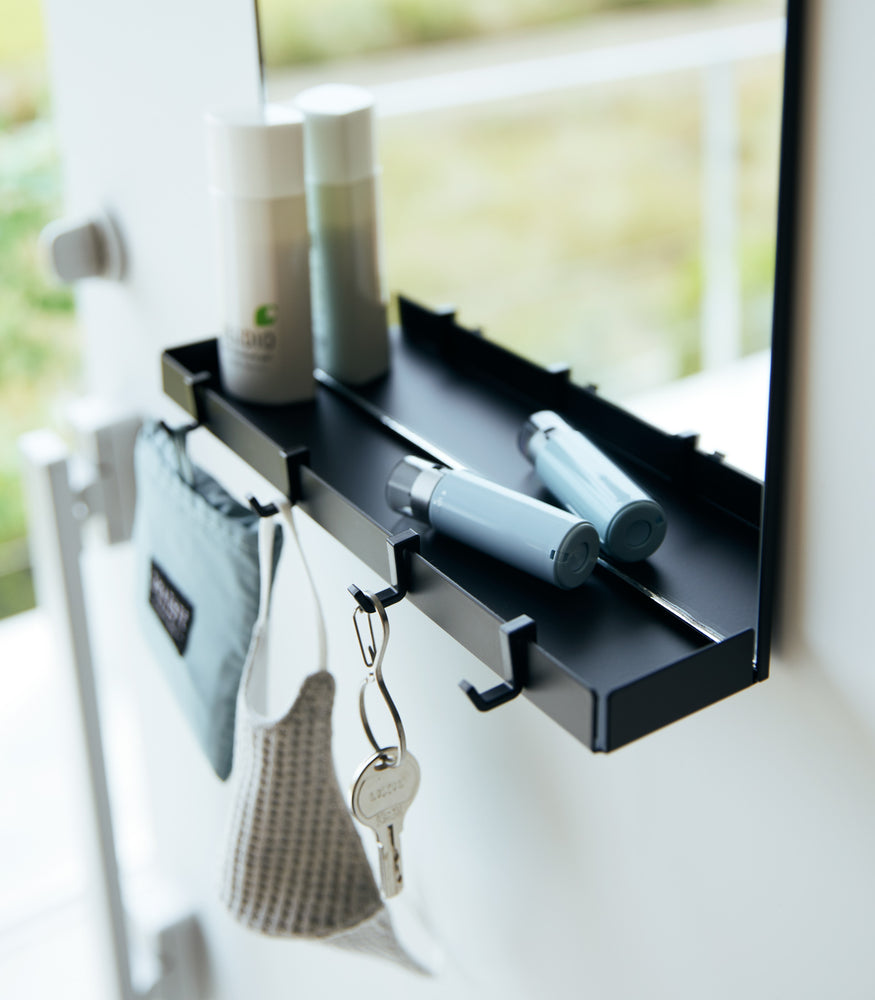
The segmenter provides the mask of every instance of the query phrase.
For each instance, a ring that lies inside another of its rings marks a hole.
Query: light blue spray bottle
[[[605,554],[625,562],[645,559],[654,553],[665,537],[667,524],[663,509],[591,442],[553,411],[543,410],[532,414],[522,428],[519,438],[520,450],[533,464],[537,475],[554,496],[572,512],[590,521],[596,528]]]
[[[386,496],[391,509],[428,523],[439,531],[563,589],[572,589],[582,584],[592,571],[598,558],[599,538],[593,525],[575,515],[494,483],[467,470],[446,468],[418,457],[407,456],[394,467],[388,478]]]

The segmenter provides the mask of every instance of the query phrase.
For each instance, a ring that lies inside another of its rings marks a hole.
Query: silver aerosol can
[[[305,153],[308,211],[312,242],[311,268],[316,366],[344,383],[361,384],[384,374],[389,368],[387,313],[381,261],[380,204],[380,174],[376,154],[373,98],[367,90],[350,85],[326,84],[301,92],[295,102],[305,119]]]

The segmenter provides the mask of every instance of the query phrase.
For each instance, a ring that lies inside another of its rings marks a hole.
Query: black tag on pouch
[[[193,614],[193,607],[172,583],[164,572],[153,560],[151,563],[149,603],[181,655],[184,653],[187,642]]]

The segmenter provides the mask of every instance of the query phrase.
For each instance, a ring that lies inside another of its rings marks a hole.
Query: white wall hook
[[[91,216],[74,218],[62,218],[49,223],[40,234],[40,248],[49,271],[55,279],[63,283],[71,283],[84,278],[98,277],[116,280],[122,279],[124,269],[124,257],[122,243],[116,226],[107,214],[99,213]]]

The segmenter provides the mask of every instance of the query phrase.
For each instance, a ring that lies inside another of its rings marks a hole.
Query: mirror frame
[[[759,606],[755,663],[758,681],[768,677],[779,590],[785,503],[793,333],[795,325],[795,299],[798,255],[799,214],[798,209],[804,108],[808,13],[808,0],[787,0],[785,57],[779,171],[778,204],[768,421],[762,514],[760,531]]]

